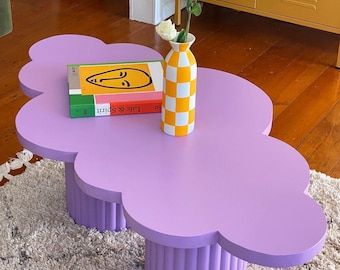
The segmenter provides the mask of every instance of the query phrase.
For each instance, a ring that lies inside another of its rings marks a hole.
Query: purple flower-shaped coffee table
[[[95,38],[73,35],[64,35],[48,38],[33,45],[29,53],[32,61],[23,67],[19,76],[23,91],[33,99],[24,106],[17,115],[16,122],[19,139],[25,147],[45,157],[64,161],[66,165],[67,208],[77,223],[102,230],[119,230],[127,225],[146,238],[146,270],[242,269],[246,267],[246,261],[273,267],[285,267],[304,263],[308,261],[322,249],[326,232],[326,222],[320,206],[304,192],[310,181],[308,164],[299,153],[287,144],[268,136],[272,120],[272,105],[270,100],[259,88],[247,81],[236,76],[216,70],[199,68],[195,132],[186,137],[173,137],[160,132],[160,114],[153,114],[74,119],[69,118],[66,64],[122,61],[155,60],[162,59],[158,53],[146,47],[130,44],[115,44],[107,45]]]

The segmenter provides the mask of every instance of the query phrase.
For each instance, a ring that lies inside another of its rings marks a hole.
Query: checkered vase
[[[197,66],[195,58],[190,49],[190,47],[196,38],[192,34],[188,34],[188,43],[180,43],[169,41],[172,48],[165,59],[164,66],[164,87],[162,105],[162,117],[161,128],[166,134],[174,136],[185,136],[191,133],[194,129],[195,117],[196,82],[197,72]]]

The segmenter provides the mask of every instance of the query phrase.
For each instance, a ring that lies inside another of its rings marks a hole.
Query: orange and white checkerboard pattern
[[[164,132],[170,135],[177,136],[185,136],[192,132],[194,128],[195,112],[196,88],[197,66],[195,58],[191,51],[189,50],[191,43],[179,43],[171,42],[172,49],[166,57],[164,64],[164,76],[165,74],[162,107],[162,118],[161,127]]]

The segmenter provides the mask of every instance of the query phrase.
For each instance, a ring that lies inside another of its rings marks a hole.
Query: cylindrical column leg
[[[189,249],[173,248],[157,244],[146,239],[145,258],[145,270],[185,270],[246,270],[247,263],[244,261],[232,255],[224,250],[217,244],[199,248]]]
[[[74,219],[77,224],[85,226],[89,228],[95,228],[101,231],[109,230],[112,231],[117,231],[126,228],[126,221],[123,214],[123,210],[121,205],[116,203],[108,202],[91,197],[84,193],[79,187],[75,181],[74,174],[74,163],[65,163],[65,171],[66,193],[66,203],[69,214]]]

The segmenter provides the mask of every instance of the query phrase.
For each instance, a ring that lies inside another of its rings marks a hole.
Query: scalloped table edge
[[[317,244],[308,251],[303,254],[299,254],[283,256],[277,256],[273,255],[271,260],[266,259],[265,262],[261,259],[261,254],[247,250],[225,240],[220,238],[218,232],[213,232],[208,236],[202,237],[202,244],[209,242],[209,245],[205,245],[200,247],[186,247],[183,241],[180,249],[175,239],[172,246],[167,243],[161,243],[147,232],[129,216],[122,206],[122,195],[119,193],[111,194],[109,192],[105,198],[93,189],[80,180],[76,174],[74,167],[74,162],[78,153],[72,152],[65,152],[39,146],[27,140],[17,132],[19,140],[24,147],[39,155],[52,159],[63,161],[65,162],[66,197],[67,205],[70,215],[74,218],[75,222],[90,228],[94,227],[101,231],[109,230],[116,231],[126,228],[127,224],[147,238],[146,243],[146,269],[153,270],[159,269],[174,270],[184,269],[188,270],[201,269],[224,269],[237,270],[246,269],[247,261],[259,264],[268,265],[275,267],[286,267],[303,263],[309,260],[320,251],[323,245],[325,237]],[[28,87],[21,83],[21,86],[26,95],[33,98],[43,93]],[[264,136],[269,134],[272,122],[271,120],[262,133]],[[249,254],[240,258],[230,254]],[[228,252],[222,249],[219,243],[228,247]]]

